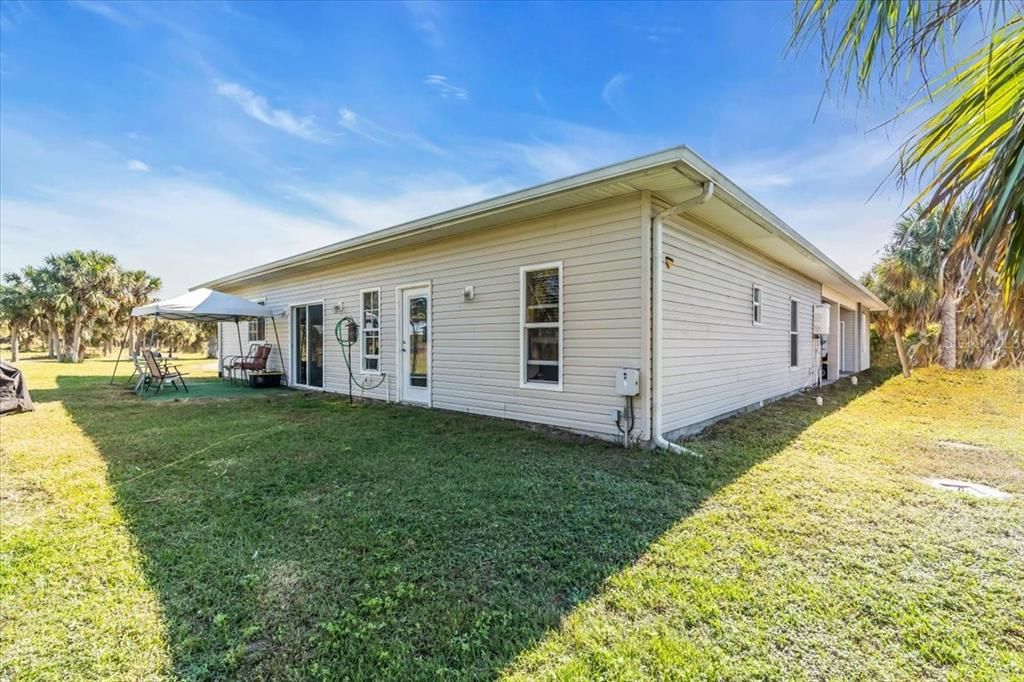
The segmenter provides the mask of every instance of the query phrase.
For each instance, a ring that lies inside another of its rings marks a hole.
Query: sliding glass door
[[[323,304],[295,306],[292,311],[292,328],[294,375],[296,384],[313,387],[323,387],[323,347],[324,331]]]

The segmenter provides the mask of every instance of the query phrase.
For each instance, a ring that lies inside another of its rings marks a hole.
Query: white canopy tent
[[[264,306],[244,298],[209,289],[197,289],[177,297],[134,308],[131,313],[132,317],[140,317],[155,316],[170,320],[207,321],[232,321],[271,317],[272,313]]]
[[[270,318],[273,324],[276,345],[283,370],[284,362],[276,325],[275,312],[262,305],[244,298],[205,288],[200,288],[177,297],[134,308],[131,313],[131,318],[144,317],[152,317],[156,319],[208,322],[235,321],[240,352],[243,352],[240,329],[240,321],[245,320]],[[133,320],[129,320],[111,379],[112,384]],[[222,356],[222,349],[219,345],[218,354]]]

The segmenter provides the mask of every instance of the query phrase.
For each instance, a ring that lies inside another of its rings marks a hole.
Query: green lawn
[[[910,381],[883,371],[824,391],[824,408],[805,395],[726,422],[689,444],[706,455],[696,460],[554,436],[492,419],[395,406],[353,407],[331,395],[244,393],[239,397],[144,402],[105,381],[112,363],[93,360],[77,367],[34,359],[24,363],[38,412],[3,418],[0,557],[0,679],[326,678],[664,678],[1003,679],[1024,676],[1024,373],[918,371]],[[1010,501],[981,500],[926,487],[920,477],[970,478],[1015,493]]]

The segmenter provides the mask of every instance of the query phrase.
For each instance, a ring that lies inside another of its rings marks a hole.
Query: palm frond
[[[941,102],[938,111],[929,117],[901,148],[895,175],[904,183],[914,175],[924,188],[915,201],[925,201],[924,214],[947,211],[963,200],[969,205],[957,243],[958,249],[972,249],[999,272],[1006,298],[1024,297],[1024,15],[1024,5],[1018,0],[991,2],[979,0],[796,0],[790,50],[803,49],[812,37],[820,37],[823,67],[829,83],[840,78],[846,88],[853,82],[864,96],[874,78],[896,84],[901,69],[918,68],[924,83],[917,101],[902,114]],[[975,12],[985,27],[993,26],[982,46],[932,79],[926,67],[936,49],[945,53],[971,12]]]
[[[932,177],[924,184],[919,200],[928,197],[926,212],[947,208],[964,199],[970,207],[957,243],[960,248],[974,247],[983,257],[985,265],[994,264],[1002,275],[1006,293],[1024,288],[1024,123],[1024,17],[1015,17],[995,34],[991,44],[976,51],[950,70],[944,83],[936,92],[950,95],[943,106],[922,124],[916,135],[903,146],[900,156],[900,174],[905,178],[913,171],[921,178]]]

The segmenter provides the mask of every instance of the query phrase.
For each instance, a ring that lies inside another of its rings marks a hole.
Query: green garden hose
[[[349,403],[353,403],[353,383],[359,386],[362,391],[372,390],[381,386],[387,379],[387,374],[381,374],[380,378],[374,383],[356,378],[354,374],[351,362],[351,348],[357,342],[359,327],[355,320],[349,316],[345,316],[338,321],[334,331],[335,337],[341,347],[343,357],[348,371],[349,385]],[[346,334],[346,329],[355,330]]]

